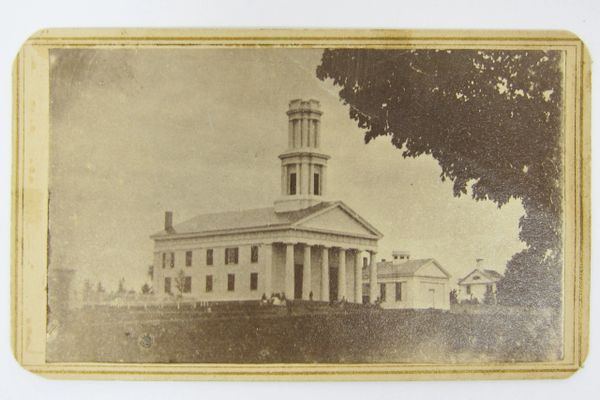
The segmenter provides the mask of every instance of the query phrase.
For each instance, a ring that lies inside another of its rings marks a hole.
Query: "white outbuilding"
[[[382,308],[389,309],[435,309],[450,310],[449,296],[451,275],[441,266],[439,262],[432,258],[411,260],[408,252],[395,250],[392,254],[392,261],[382,261],[377,264],[377,281],[378,287],[377,294]],[[368,273],[363,273],[363,294],[371,293]],[[365,298],[365,302],[371,299]]]
[[[483,268],[484,259],[476,259],[476,268],[464,277],[458,281],[459,288],[458,297],[459,301],[475,301],[482,303],[487,301],[492,303],[496,303],[497,289],[497,284],[504,276],[495,270]]]

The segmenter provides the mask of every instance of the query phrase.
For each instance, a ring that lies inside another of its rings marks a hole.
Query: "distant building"
[[[382,261],[377,264],[377,287],[375,292],[383,308],[392,309],[441,309],[446,310],[450,309],[449,294],[449,280],[451,276],[434,258],[411,260],[409,252],[395,250],[392,254],[392,261]],[[370,286],[368,270],[363,275],[364,282],[363,287],[363,293],[370,293]],[[364,302],[371,300],[365,296]]]
[[[458,295],[459,302],[467,300],[472,301],[476,299],[478,302],[483,303],[487,296],[492,303],[496,303],[497,291],[497,284],[503,277],[503,275],[494,270],[483,268],[484,259],[476,259],[476,269],[458,281],[459,288]]]
[[[165,300],[174,295],[206,301],[225,301],[256,300],[274,293],[283,293],[287,299],[325,301],[345,299],[350,302],[362,302],[362,270],[363,256],[369,253],[368,262],[373,272],[370,276],[373,280],[377,279],[375,260],[378,241],[383,235],[363,218],[341,201],[327,201],[327,163],[330,157],[322,152],[320,120],[322,114],[318,100],[294,100],[289,103],[288,118],[287,149],[279,156],[281,163],[281,194],[272,207],[201,215],[174,225],[172,212],[165,213],[164,229],[151,236],[154,242],[153,285],[155,295]]]

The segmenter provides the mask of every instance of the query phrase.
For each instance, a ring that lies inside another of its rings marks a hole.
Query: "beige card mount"
[[[38,31],[22,47],[14,63],[12,264],[13,348],[16,359],[29,371],[55,378],[317,380],[379,380],[555,378],[571,376],[583,363],[588,347],[590,202],[590,59],[581,40],[569,33],[552,31],[271,30],[55,29]]]

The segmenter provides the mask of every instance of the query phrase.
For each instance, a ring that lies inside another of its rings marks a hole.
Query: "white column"
[[[338,301],[344,298],[347,300],[346,293],[346,250],[340,247],[339,252],[339,256],[338,279]]]
[[[362,303],[362,267],[360,263],[361,255],[361,251],[357,249],[355,253],[354,278],[354,298],[356,303]]]
[[[307,190],[307,194],[309,194],[309,195],[314,193],[314,189],[312,188],[312,184],[313,166],[310,162],[308,165],[308,176],[307,183],[308,181]]]
[[[312,276],[311,274],[312,270],[311,259],[311,246],[305,243],[304,248],[304,253],[303,272],[302,299],[307,300],[309,299],[309,295],[312,290],[311,283]]]
[[[294,134],[294,148],[299,148],[300,146],[300,121],[299,119],[295,119],[294,122],[294,130],[293,128]]]
[[[378,296],[377,273],[376,256],[376,252],[372,251],[370,254],[370,277],[369,281],[370,285],[370,303],[374,303]]]
[[[320,128],[318,120],[316,121],[315,122],[314,130],[315,132],[315,148],[319,148],[320,146]]]
[[[320,178],[321,184],[321,196],[326,196],[327,192],[327,186],[326,182],[327,172],[327,168],[324,164],[321,168],[321,174]]]
[[[290,148],[290,149],[294,147],[293,144],[293,120],[291,120],[289,121],[288,132],[288,148]]]
[[[299,163],[298,166],[297,187],[297,194],[301,194],[299,195],[305,194],[304,181],[305,169],[303,163]]]
[[[283,165],[282,164],[281,171],[281,195],[283,196],[287,194],[286,178],[287,174],[287,166]]]
[[[272,291],[272,282],[273,260],[273,244],[269,243],[262,246],[262,254],[259,253],[259,258],[262,257],[264,261],[264,292],[268,299],[271,297]]]
[[[310,119],[310,115],[309,113],[306,120],[307,132],[307,136],[306,134],[307,140],[306,145],[307,147],[311,147],[312,144],[313,146],[313,141],[311,137],[312,133],[312,120]]]
[[[285,282],[285,290],[284,292],[287,299],[292,300],[294,297],[294,243],[286,243],[286,251],[285,274],[284,280]]]
[[[306,147],[307,145],[307,120],[305,116],[306,115],[302,115],[301,124],[301,138],[302,142],[301,143],[301,147]]]
[[[320,301],[329,301],[329,250],[327,247],[323,247],[322,250],[321,274],[321,292]]]

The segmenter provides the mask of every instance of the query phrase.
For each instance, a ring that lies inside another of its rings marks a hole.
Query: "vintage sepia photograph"
[[[443,379],[461,377],[563,377],[579,369],[587,352],[589,217],[586,54],[581,41],[568,33],[415,33],[408,39],[399,32],[274,31],[120,31],[48,30],[27,41],[16,62],[15,76],[14,309],[13,346],[16,358],[29,370],[52,376],[195,378]]]
[[[563,54],[558,51],[524,50],[399,49],[50,49],[50,149],[47,361],[54,362],[256,363],[381,363],[554,361],[562,358],[561,280],[562,272],[562,156]]]

